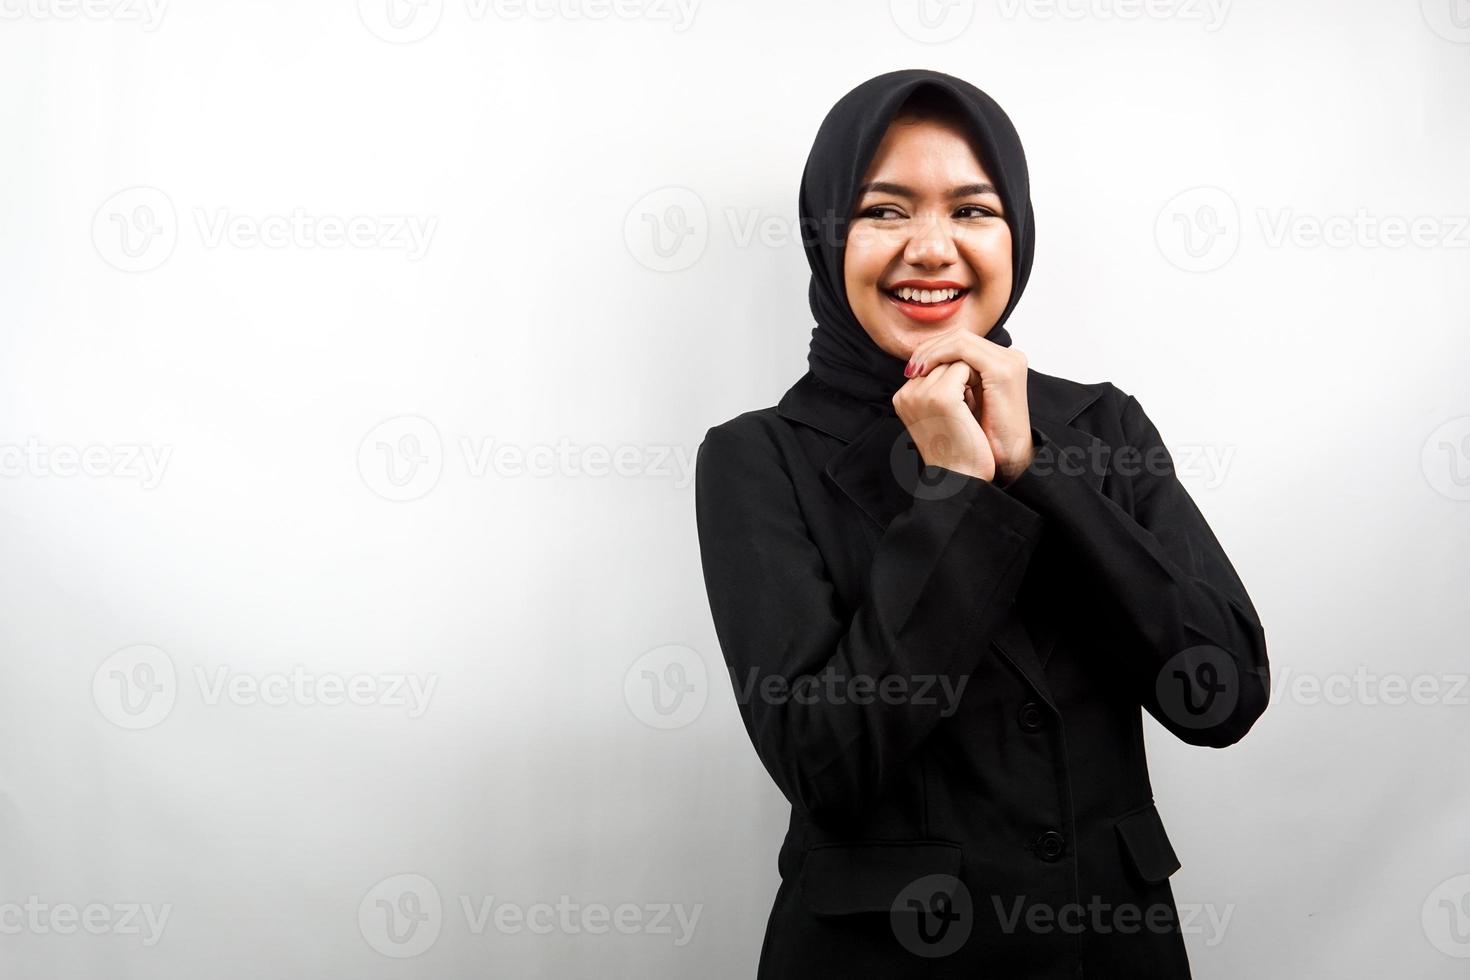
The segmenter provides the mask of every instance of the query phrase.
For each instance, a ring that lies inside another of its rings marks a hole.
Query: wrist
[[[1004,467],[997,467],[996,482],[999,486],[1004,487],[1012,483],[1022,475],[1030,466],[1036,455],[1034,445],[1028,444],[1018,459]]]

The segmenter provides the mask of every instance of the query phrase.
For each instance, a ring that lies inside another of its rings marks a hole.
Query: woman
[[[1169,876],[1180,867],[1152,799],[1139,706],[1185,742],[1220,747],[1237,742],[1266,708],[1269,678],[1264,632],[1250,599],[1220,545],[1175,474],[1158,432],[1135,399],[1106,381],[1087,385],[1032,371],[1003,328],[1028,280],[1035,245],[1027,168],[1020,141],[1004,111],[974,85],[935,71],[903,69],[868,80],[842,98],[821,124],[799,191],[815,321],[806,373],[775,405],[710,427],[697,456],[696,503],[702,562],[713,618],[751,742],[793,809],[777,865],[781,879],[760,959],[760,977],[1189,977]]]

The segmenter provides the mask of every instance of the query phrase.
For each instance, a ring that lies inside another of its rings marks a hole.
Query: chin
[[[889,335],[897,347],[903,348],[904,352],[903,356],[907,357],[918,344],[938,335],[961,329],[983,336],[989,330],[969,321],[956,319],[926,323],[913,322],[901,317],[902,321],[894,326]]]

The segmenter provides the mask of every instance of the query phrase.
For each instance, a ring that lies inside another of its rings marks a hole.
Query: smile
[[[891,288],[880,288],[888,300],[903,314],[917,321],[929,323],[945,320],[958,311],[971,290],[963,287],[934,284],[934,288],[921,288],[917,286],[903,283]]]

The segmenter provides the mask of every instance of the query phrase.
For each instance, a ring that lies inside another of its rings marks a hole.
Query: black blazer
[[[713,618],[746,729],[762,762],[793,808],[777,864],[781,878],[760,958],[760,977],[1188,977],[1190,973],[1168,876],[1181,867],[1154,804],[1145,756],[1140,706],[1186,743],[1222,747],[1240,740],[1268,704],[1269,672],[1264,632],[1251,600],[1219,543],[1176,475],[1159,434],[1136,400],[1108,382],[1082,384],[1030,371],[1027,380],[1036,461],[1008,487],[921,463],[900,419],[804,375],[774,407],[747,412],[708,430],[696,457],[696,507],[702,566]]]

